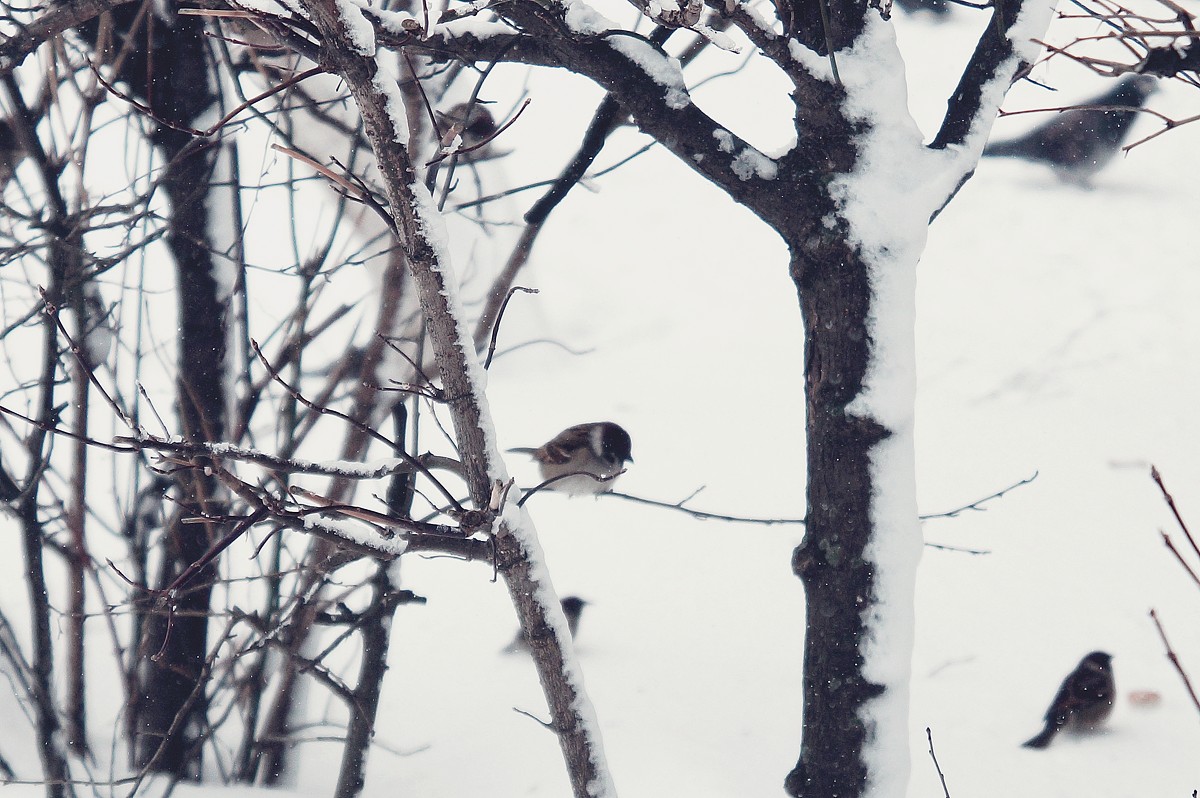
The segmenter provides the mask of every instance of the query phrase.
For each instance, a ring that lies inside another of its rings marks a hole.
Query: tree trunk
[[[152,110],[155,117],[185,129],[161,124],[150,136],[165,163],[160,183],[172,209],[166,241],[177,269],[179,383],[176,391],[181,433],[189,439],[219,441],[225,434],[226,397],[225,374],[227,291],[218,279],[209,208],[211,183],[217,147],[194,137],[186,128],[207,126],[206,116],[216,105],[202,19],[191,16],[175,16],[165,25],[157,12],[127,5],[112,12],[115,28],[129,48],[119,60],[112,51],[100,55],[106,61],[119,63],[119,74],[133,95]],[[140,766],[182,777],[196,778],[201,770],[197,740],[206,729],[205,670],[209,605],[215,565],[200,570],[179,592],[151,609],[140,648],[143,664],[135,710],[138,714],[135,758]],[[156,585],[162,589],[206,552],[216,533],[212,523],[184,524],[182,520],[204,514],[221,515],[218,482],[198,469],[179,471],[175,490],[178,509],[166,527]]]
[[[224,433],[226,400],[224,378],[226,302],[214,273],[213,257],[200,243],[207,240],[209,219],[205,199],[212,172],[211,149],[196,149],[178,136],[167,136],[162,149],[171,162],[162,182],[172,205],[172,228],[167,240],[177,265],[179,316],[179,365],[178,406],[184,434],[190,440],[220,441]],[[139,705],[141,726],[138,747],[138,762],[155,770],[193,778],[199,775],[200,756],[194,745],[206,727],[205,667],[211,587],[217,575],[215,562],[199,571],[171,602],[148,620],[142,655],[148,657]],[[183,524],[188,517],[221,515],[218,481],[196,469],[178,473],[178,509],[168,525],[157,585],[161,588],[171,584],[184,569],[201,558],[218,535],[213,523]]]
[[[867,701],[885,689],[867,680],[863,672],[864,611],[873,598],[873,567],[864,554],[874,532],[870,511],[873,486],[870,452],[888,433],[873,420],[847,413],[847,405],[861,394],[871,346],[866,327],[871,296],[866,264],[842,241],[821,259],[804,261],[793,257],[792,274],[799,288],[805,331],[807,422],[807,521],[805,539],[793,552],[793,570],[803,583],[806,596],[806,624],[804,670],[803,741],[799,760],[785,782],[789,795],[829,798],[862,794],[867,772],[862,753],[867,734],[860,711]]]

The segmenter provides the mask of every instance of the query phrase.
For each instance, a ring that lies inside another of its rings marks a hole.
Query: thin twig
[[[79,344],[71,335],[62,322],[58,307],[49,300],[44,289],[41,289],[44,311],[54,322],[59,331],[66,340],[79,368],[83,371],[87,379],[96,389],[125,425],[136,435],[145,434],[140,427],[125,410],[118,405],[111,395],[99,381],[91,365],[86,359]]]
[[[496,316],[495,322],[492,326],[489,345],[483,367],[486,370],[490,368],[496,349],[498,334],[505,310],[513,295],[518,291],[530,294],[535,294],[539,293],[538,289],[529,288],[520,286],[513,286],[507,293],[500,307]]]
[[[987,555],[992,553],[991,550],[978,549],[926,542],[923,545],[930,548],[958,553],[963,553],[973,555]]]
[[[543,481],[526,492],[517,502],[517,507],[522,507],[528,499],[540,491],[548,488],[558,482],[574,476],[586,476],[599,483],[611,482],[621,475],[625,473],[625,469],[610,475],[604,476],[585,471],[575,471],[561,474]]]
[[[555,730],[553,724],[550,722],[544,721],[529,712],[512,706],[513,711],[531,719],[547,730],[554,732]]]
[[[926,732],[929,748],[929,753],[934,765],[942,785],[944,793],[944,798],[950,798],[950,795],[944,774],[937,759],[934,748],[931,730],[928,726]]]
[[[341,412],[328,407],[315,404],[302,395],[299,391],[284,380],[265,357],[256,341],[252,339],[249,343],[260,361],[275,381],[291,394],[293,398],[314,412],[333,416],[346,422],[357,429],[401,454],[401,458],[433,483],[436,488],[458,513],[466,512],[457,500],[425,466],[406,452],[394,442],[371,427]]]
[[[681,511],[701,520],[720,520],[739,523],[750,523],[764,525],[789,524],[805,524],[806,520],[802,518],[760,518],[737,516],[692,509],[685,504],[704,488],[701,488],[682,500],[673,503],[655,500],[623,493],[611,492],[600,495],[615,497],[642,504]]]
[[[1169,536],[1164,531],[1159,530],[1164,544],[1195,583],[1200,587],[1200,578],[1184,559],[1173,543]]]
[[[1174,499],[1170,492],[1166,488],[1159,472],[1155,466],[1151,466],[1151,477],[1158,486],[1174,517],[1196,555],[1200,558],[1200,548],[1190,532],[1178,509]]]
[[[1151,609],[1149,614],[1153,621],[1166,650],[1167,657],[1175,669],[1179,674],[1190,697],[1199,712],[1200,710],[1200,699],[1193,687],[1188,676],[1166,636],[1164,628],[1158,618],[1155,610]]]
[[[985,503],[1000,498],[1015,489],[1031,483],[1038,478],[1040,472],[1036,471],[1029,477],[1018,481],[994,493],[952,510],[919,516],[921,521],[936,519],[953,518],[967,511],[983,511]]]

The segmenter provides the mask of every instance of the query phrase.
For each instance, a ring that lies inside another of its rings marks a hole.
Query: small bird
[[[10,502],[19,497],[23,493],[15,481],[4,468],[2,461],[0,461],[0,502]]]
[[[17,167],[25,157],[26,153],[11,123],[7,118],[0,118],[0,191],[4,188],[12,178]]]
[[[907,12],[912,13],[925,13],[927,12],[939,17],[946,15],[950,12],[950,3],[946,0],[895,0],[894,5],[901,7]]]
[[[988,144],[982,155],[990,157],[1012,157],[1048,164],[1065,181],[1084,185],[1117,155],[1131,128],[1138,111],[1157,87],[1157,79],[1144,75],[1131,75],[1122,80],[1110,91],[1060,113],[1044,124],[1016,139]],[[1086,106],[1107,107],[1111,110],[1097,110]]]
[[[477,102],[472,104],[460,103],[452,106],[444,112],[438,112],[438,119],[447,126],[457,126],[463,136],[464,142],[468,147],[498,133],[498,126],[493,115],[486,105]]]
[[[583,608],[588,602],[576,596],[568,596],[561,599],[560,603],[568,624],[568,629],[573,640],[575,636]],[[529,646],[521,631],[518,631],[513,641],[503,649],[503,653],[516,653],[529,650]]]
[[[1101,651],[1094,651],[1085,656],[1074,670],[1065,678],[1045,715],[1045,727],[1040,733],[1024,743],[1025,747],[1041,749],[1047,747],[1058,732],[1063,729],[1082,731],[1093,729],[1104,723],[1112,712],[1115,698],[1115,686],[1111,664],[1111,655]]]
[[[606,421],[576,425],[562,431],[538,449],[517,448],[509,451],[530,454],[539,464],[543,481],[547,488],[573,495],[594,495],[611,491],[616,477],[623,469],[626,462],[632,462],[630,435],[619,425]]]

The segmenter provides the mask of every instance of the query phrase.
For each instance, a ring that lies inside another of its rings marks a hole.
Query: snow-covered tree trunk
[[[805,327],[808,468],[806,535],[793,554],[793,569],[805,586],[804,726],[800,756],[784,785],[792,796],[891,796],[904,794],[908,776],[908,688],[913,637],[916,567],[922,546],[915,496],[915,273],[930,221],[969,175],[999,104],[1022,62],[1032,60],[1031,40],[1048,25],[1050,6],[1032,0],[1020,20],[997,17],[997,25],[1013,26],[1006,36],[989,27],[954,101],[941,135],[949,146],[926,148],[907,108],[903,66],[891,27],[868,10],[853,42],[837,51],[823,77],[836,93],[836,114],[815,121],[804,117],[827,114],[824,103],[798,103],[798,130],[818,130],[828,144],[826,181],[806,198],[819,210],[793,238],[791,274],[798,289]],[[822,76],[822,65],[809,61],[810,75]],[[1015,54],[1009,42],[1023,45]]]
[[[793,569],[805,587],[804,725],[800,758],[785,783],[793,796],[903,795],[908,763],[906,716],[915,568],[922,546],[916,511],[912,430],[915,362],[913,344],[915,270],[931,210],[917,202],[893,203],[907,177],[903,163],[921,154],[920,135],[904,108],[903,68],[883,21],[867,21],[869,31],[838,54],[842,84],[829,83],[842,97],[836,105],[841,147],[833,149],[839,172],[831,174],[821,203],[828,211],[793,244],[791,273],[797,286],[804,321],[807,433],[807,521],[805,538],[793,554]],[[869,150],[882,137],[896,157],[892,165],[869,162]],[[870,101],[887,95],[899,91],[899,102],[883,108]],[[852,107],[872,109],[864,116],[846,112]]]

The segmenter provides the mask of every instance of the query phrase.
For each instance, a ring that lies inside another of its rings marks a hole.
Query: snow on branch
[[[578,666],[569,655],[569,636],[559,603],[550,586],[536,535],[528,516],[507,500],[509,481],[496,442],[483,386],[485,378],[459,303],[457,281],[449,263],[447,234],[441,215],[402,143],[406,126],[404,104],[399,81],[380,57],[367,57],[345,34],[366,23],[361,7],[335,0],[301,0],[302,10],[314,25],[321,42],[321,63],[344,80],[362,116],[392,216],[391,225],[415,283],[453,425],[468,490],[482,527],[490,530],[497,571],[504,579],[524,629],[551,628],[555,633],[540,637],[533,654],[576,797],[614,795],[592,707],[583,690]]]
[[[1035,43],[1041,38],[1049,24],[1053,7],[1038,0],[1025,0],[1014,7],[1005,4],[1003,16],[998,8],[993,14],[992,24],[986,26],[954,92],[949,99],[947,113],[931,147],[938,149],[965,143],[970,133],[978,135],[980,148],[1009,87],[1037,58],[1041,47]]]

